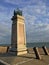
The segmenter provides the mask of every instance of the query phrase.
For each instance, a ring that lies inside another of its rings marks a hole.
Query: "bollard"
[[[41,57],[38,50],[38,47],[34,47],[33,49],[35,53],[36,57],[36,58],[41,60]]]
[[[45,55],[49,55],[49,53],[46,47],[47,46],[44,46],[42,47],[45,53]]]

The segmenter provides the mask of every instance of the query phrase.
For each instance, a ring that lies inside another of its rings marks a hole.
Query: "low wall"
[[[7,52],[8,48],[7,46],[0,46],[0,53],[6,53]]]

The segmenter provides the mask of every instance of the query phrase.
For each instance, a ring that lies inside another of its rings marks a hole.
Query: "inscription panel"
[[[18,40],[19,44],[24,44],[25,40],[24,37],[25,39],[24,32],[24,24],[19,23],[18,32]]]

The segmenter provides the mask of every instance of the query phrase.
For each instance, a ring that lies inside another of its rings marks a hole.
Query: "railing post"
[[[38,47],[35,47],[33,48],[36,56],[36,58],[41,60],[41,58],[40,54],[38,50]]]
[[[47,46],[44,46],[42,47],[45,53],[45,55],[49,55],[49,53],[46,47]]]

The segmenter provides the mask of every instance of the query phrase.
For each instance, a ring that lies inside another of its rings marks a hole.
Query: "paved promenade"
[[[40,53],[42,58],[41,60],[36,59],[35,53],[30,49],[28,50],[31,51],[27,54],[19,56],[13,55],[10,53],[4,54],[0,54],[0,62],[3,62],[7,64],[8,65],[49,65],[49,56],[44,54],[41,49]],[[42,53],[41,54],[41,52],[42,52]]]

